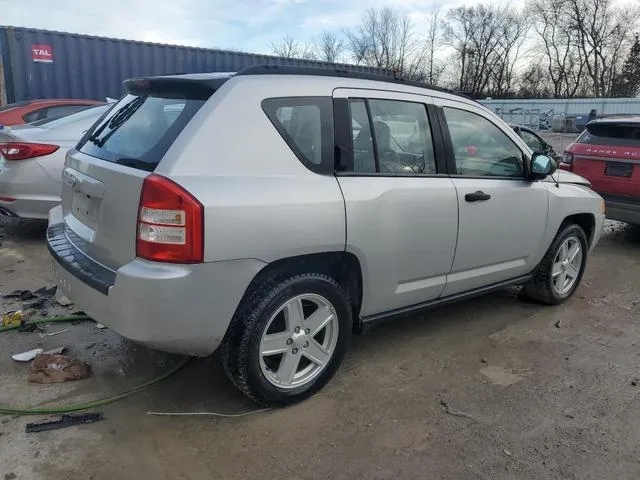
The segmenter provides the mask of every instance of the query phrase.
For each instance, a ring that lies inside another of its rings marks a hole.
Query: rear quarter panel
[[[253,258],[267,262],[298,255],[330,251],[342,251],[345,247],[345,218],[344,201],[336,178],[332,175],[320,175],[312,172],[299,161],[262,110],[261,101],[266,98],[301,96],[331,96],[331,90],[325,87],[315,89],[309,82],[288,82],[246,77],[230,80],[202,107],[169,150],[156,170],[158,174],[165,175],[183,186],[200,200],[205,209],[205,262],[247,258]]]

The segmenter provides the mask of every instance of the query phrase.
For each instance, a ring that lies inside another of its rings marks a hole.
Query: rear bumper
[[[25,218],[40,219],[47,219],[49,211],[55,206],[60,203],[61,183],[53,180],[37,162],[37,158],[16,162],[8,162],[0,163],[0,197],[11,198],[12,201],[0,200],[0,214]]]
[[[238,305],[251,280],[265,264],[257,260],[246,259],[191,265],[165,264],[136,259],[114,272],[88,258],[71,243],[65,233],[61,207],[55,207],[50,214],[47,244],[53,258],[53,270],[59,287],[79,308],[124,337],[158,350],[204,357],[214,352],[221,342]]]
[[[608,195],[601,192],[601,196],[605,199],[606,209],[606,217],[610,219],[635,224],[640,224],[640,199],[638,198],[618,196]]]
[[[18,196],[18,198],[12,197],[10,193],[3,193],[0,185],[0,196],[6,196],[16,199],[13,201],[5,201],[0,199],[0,214],[17,217],[37,219],[48,219],[48,213],[52,208],[60,203],[60,197],[30,197]]]

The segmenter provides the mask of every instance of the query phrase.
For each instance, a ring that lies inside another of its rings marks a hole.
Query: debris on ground
[[[54,296],[56,294],[57,290],[57,286],[53,286],[48,288],[46,287],[42,287],[34,291],[33,293],[39,296],[47,297],[50,298]]]
[[[632,387],[633,386],[637,386],[640,385],[640,379],[636,379],[631,382]]]
[[[104,325],[100,323],[96,323],[96,327],[99,329],[105,329],[108,328]]]
[[[473,417],[469,414],[465,412],[459,411],[451,407],[448,403],[441,399],[440,403],[444,408],[445,412],[450,415],[473,419]]]
[[[21,326],[23,322],[24,322],[31,316],[33,312],[27,312],[20,310],[8,312],[2,315],[2,321],[0,325],[3,328],[12,328]]]
[[[96,413],[72,414],[66,414],[61,416],[58,420],[40,423],[28,423],[25,429],[27,433],[31,433],[54,430],[68,427],[78,425],[93,423],[103,420],[104,418],[101,412],[94,412]]]
[[[41,333],[38,335],[42,338],[51,336],[55,336],[60,334],[69,332],[71,330],[69,329],[65,329],[59,331],[48,333]]]
[[[91,375],[91,367],[86,363],[68,356],[57,354],[38,354],[31,364],[31,373],[28,378],[29,382],[48,384],[79,380],[87,378]]]
[[[480,363],[487,364],[488,364],[488,360],[484,357],[482,357],[480,361],[482,362]]]
[[[560,320],[557,320],[555,323],[555,327],[557,328],[561,328],[562,325]]]
[[[28,304],[23,307],[26,309],[40,309],[44,308],[47,303],[50,300],[46,298],[41,298],[36,301]]]
[[[61,293],[61,291],[56,291],[55,300],[58,305],[66,307],[72,305],[73,303],[67,296]]]
[[[16,361],[23,362],[28,362],[32,360],[39,354],[44,353],[44,349],[40,348],[36,348],[38,349],[32,349],[32,350],[12,355],[12,359]]]
[[[9,474],[5,474],[4,477],[5,480],[15,480],[17,478],[15,473],[7,473]]]
[[[67,347],[66,346],[62,346],[54,349],[51,349],[44,352],[41,352],[45,355],[51,355],[58,354],[62,354]]]
[[[23,301],[29,300],[37,297],[29,290],[14,290],[14,291],[8,294],[3,295],[4,298],[12,298],[19,299]]]
[[[513,454],[511,452],[505,449],[503,451],[505,455],[509,456],[510,458]]]

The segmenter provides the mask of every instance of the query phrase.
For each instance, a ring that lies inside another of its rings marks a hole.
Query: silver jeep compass
[[[226,372],[235,385],[253,400],[268,405],[284,405],[305,399],[324,386],[340,365],[352,334],[379,320],[415,313],[510,285],[523,285],[522,294],[546,304],[558,304],[573,294],[584,272],[588,253],[599,239],[604,217],[603,201],[582,177],[557,171],[553,159],[533,153],[511,128],[480,104],[453,93],[397,79],[326,70],[283,67],[253,67],[236,74],[202,74],[131,79],[125,82],[127,94],[88,131],[76,148],[68,153],[63,176],[62,206],[51,209],[47,237],[60,289],[87,313],[125,337],[160,350],[206,356],[219,348]]]

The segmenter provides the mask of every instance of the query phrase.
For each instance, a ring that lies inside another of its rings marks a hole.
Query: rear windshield
[[[597,124],[588,125],[587,128],[579,138],[577,143],[587,144],[604,145],[634,147],[640,147],[640,124],[606,123],[595,123]]]
[[[147,171],[153,171],[161,160],[168,149],[195,114],[207,100],[202,97],[192,98],[184,94],[172,92],[160,94],[149,93],[129,94],[124,97],[111,109],[107,115],[94,125],[89,134],[82,139],[78,147],[81,152],[108,161]]]

